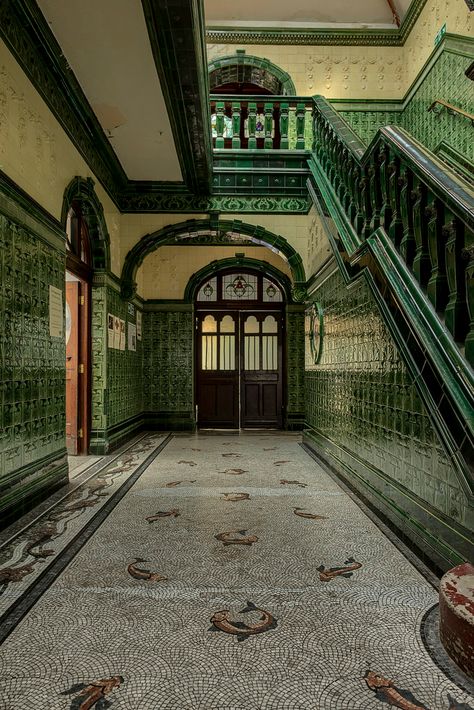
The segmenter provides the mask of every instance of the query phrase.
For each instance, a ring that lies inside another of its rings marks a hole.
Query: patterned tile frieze
[[[474,529],[472,510],[450,463],[432,426],[429,413],[419,398],[412,378],[402,361],[393,340],[388,332],[369,289],[363,280],[358,280],[352,288],[346,288],[341,275],[337,271],[311,295],[323,309],[324,337],[320,362],[316,366],[308,353],[306,368],[306,420],[309,426],[402,486],[449,518],[470,530]]]
[[[420,627],[428,611],[436,605],[438,592],[331,477],[301,449],[298,435],[242,434],[176,436],[136,479],[108,515],[4,642],[0,655],[2,674],[0,684],[3,707],[56,710],[109,707],[118,710],[161,708],[172,710],[334,710],[373,710],[385,706],[439,710],[473,710],[469,681],[460,686],[433,661],[421,639]],[[229,461],[241,468],[238,476],[229,473]]]

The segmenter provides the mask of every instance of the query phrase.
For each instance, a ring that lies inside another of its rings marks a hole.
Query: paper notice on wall
[[[136,312],[136,336],[138,340],[142,340],[142,312],[138,310]]]
[[[136,325],[131,323],[128,323],[128,349],[131,351],[136,351]]]
[[[108,340],[107,338],[108,346],[109,348],[113,348],[115,347],[114,342],[114,317],[113,315],[109,313],[108,316],[108,328],[107,326]]]
[[[49,329],[51,337],[63,337],[63,320],[64,316],[63,311],[63,298],[62,291],[51,285],[49,287]]]
[[[114,346],[112,346],[116,349],[120,349],[120,319],[116,316],[114,316]]]
[[[126,347],[126,340],[125,325],[125,321],[121,319],[120,320],[120,350],[124,351]]]

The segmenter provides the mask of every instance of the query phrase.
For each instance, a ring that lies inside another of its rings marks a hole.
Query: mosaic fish
[[[98,478],[88,482],[87,487],[90,494],[98,496],[104,496],[109,495],[100,491],[110,485],[106,480],[102,478]]]
[[[278,466],[291,462],[290,460],[281,460],[273,462],[274,464],[274,465]]]
[[[352,576],[353,572],[361,568],[362,564],[357,562],[352,558],[347,559],[344,564],[350,566],[344,567],[334,567],[327,569],[322,565],[316,569],[320,572],[319,577],[321,581],[328,582],[337,576],[341,576],[345,578],[349,578]]]
[[[27,546],[26,550],[28,554],[38,559],[54,555],[54,550],[50,549],[43,550],[42,547],[46,542],[51,540],[54,536],[58,535],[57,526],[53,523],[48,523],[38,528],[35,532],[35,539]],[[35,551],[35,547],[40,547],[40,549]]]
[[[168,579],[167,577],[150,571],[151,570],[142,570],[136,566],[138,563],[147,562],[147,560],[142,558],[135,558],[135,562],[128,565],[127,570],[130,575],[134,578],[138,580],[142,580],[154,582],[164,581]]]
[[[215,539],[223,543],[224,546],[233,545],[245,545],[250,546],[258,541],[258,537],[254,535],[246,535],[247,531],[245,530],[236,530],[232,531],[228,531],[220,533],[215,535]]]
[[[224,500],[228,502],[236,502],[250,499],[250,494],[246,493],[221,493],[223,494],[220,494],[224,496]]]
[[[177,462],[179,463],[177,464],[185,464],[191,466],[196,466],[197,464],[197,463],[193,461],[181,460]]]
[[[23,578],[34,571],[33,563],[19,567],[7,567],[0,570],[0,594],[4,592],[9,583],[21,581]]]
[[[241,455],[240,453],[236,453],[229,452],[225,453],[222,453],[222,456],[225,457],[241,457]]]
[[[263,448],[263,451],[272,451],[277,450],[277,447],[272,447],[268,448]]]
[[[172,487],[176,487],[183,483],[191,483],[191,484],[196,482],[196,478],[195,480],[183,481],[183,480],[168,482],[170,483],[165,484],[165,487],[171,488]]]
[[[425,705],[418,701],[410,691],[398,688],[394,685],[393,681],[382,676],[372,671],[368,670],[364,677],[366,683],[369,688],[373,690],[377,699],[394,707],[400,708],[402,710],[430,710]]]
[[[174,508],[167,511],[159,511],[155,514],[144,519],[151,523],[161,518],[170,517],[178,517],[180,514],[179,509],[174,509]]]
[[[51,513],[49,517],[54,520],[63,515],[71,512],[80,511],[86,508],[93,507],[99,503],[98,497],[93,499],[89,499],[78,501],[60,510]]]
[[[294,485],[303,488],[307,487],[308,484],[303,483],[296,480],[291,480],[281,479],[279,484],[286,485]]]
[[[296,516],[297,515],[302,518],[309,519],[318,520],[322,520],[329,519],[325,516],[304,512],[302,508],[295,507],[293,510]]]
[[[70,695],[79,694],[71,701],[70,710],[89,710],[95,706],[97,710],[104,710],[112,704],[104,698],[117,688],[124,682],[124,678],[118,675],[105,679],[94,681],[89,684],[80,683],[72,686],[67,690],[62,692],[61,695]]]
[[[219,473],[231,475],[241,475],[249,472],[250,471],[239,468],[230,468],[223,471],[220,471]]]
[[[242,614],[256,611],[261,613],[260,620],[254,623],[246,624],[240,621],[231,621],[231,612],[228,610],[222,610],[215,613],[211,618],[212,625],[208,631],[222,631],[229,634],[236,635],[239,642],[246,640],[249,636],[265,632],[277,628],[277,621],[271,613],[257,607],[253,602],[247,601],[247,605],[240,613]]]

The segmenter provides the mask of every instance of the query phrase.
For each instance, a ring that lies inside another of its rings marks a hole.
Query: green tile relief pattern
[[[467,502],[448,459],[431,424],[429,415],[419,397],[411,377],[400,357],[394,342],[382,320],[376,303],[366,283],[361,278],[349,289],[337,271],[325,281],[311,296],[322,305],[324,312],[324,341],[320,365],[307,365],[306,378],[306,418],[308,425],[400,484],[443,513],[461,524],[472,527]]]
[[[304,374],[305,341],[304,338],[304,313],[294,312],[287,312],[287,366],[288,378],[287,411],[289,415],[293,414],[304,413],[305,407]]]
[[[193,408],[193,314],[189,312],[156,311],[144,313],[144,366],[143,370],[145,399],[145,410],[149,412],[192,412]]]
[[[136,324],[136,308],[132,316],[128,311],[128,302],[123,300],[115,289],[107,285],[107,311],[125,321],[125,334],[126,338],[125,351],[107,348],[107,397],[106,401],[107,421],[107,427],[109,428],[142,413],[143,409],[143,340],[136,340],[136,351],[128,349],[128,322]]]
[[[339,111],[365,144],[369,143],[379,128],[386,125],[398,125],[407,130],[430,150],[435,151],[441,142],[445,141],[470,161],[474,161],[474,145],[472,125],[468,119],[456,114],[451,114],[445,109],[441,109],[439,113],[427,110],[435,99],[442,99],[470,113],[474,113],[473,83],[463,74],[470,63],[467,57],[445,51],[440,56],[408,102],[403,111],[379,111],[375,110],[359,111]],[[338,109],[341,104],[334,104]]]
[[[104,286],[92,288],[92,365],[91,404],[91,426],[92,430],[104,430],[107,426],[105,406],[107,363],[107,311],[106,290]]]
[[[64,291],[64,256],[41,240],[31,231],[19,226],[4,215],[0,215],[0,313],[1,335],[0,476],[4,477],[21,468],[46,459],[58,452],[64,453],[65,441],[65,342],[63,337],[49,337],[49,285]]]

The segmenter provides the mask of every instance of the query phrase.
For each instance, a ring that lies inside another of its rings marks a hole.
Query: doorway
[[[88,454],[90,427],[90,356],[91,346],[90,323],[90,298],[92,274],[90,245],[87,226],[79,205],[73,203],[68,214],[66,229],[67,241],[65,298],[66,320],[65,336],[66,347],[66,447],[69,456]]]
[[[282,291],[278,285],[261,274],[232,271],[218,275],[204,283],[198,291],[196,303],[196,397],[198,426],[220,428],[281,428],[283,419],[283,361],[284,305]]]

